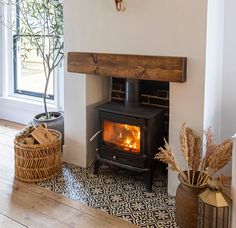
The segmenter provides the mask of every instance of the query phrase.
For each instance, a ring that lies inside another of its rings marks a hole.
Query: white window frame
[[[33,116],[39,113],[44,112],[43,105],[43,99],[41,98],[18,94],[14,93],[14,87],[13,56],[13,52],[12,31],[0,23],[0,119],[4,119],[25,124],[32,120]],[[64,111],[64,67],[62,62],[59,67],[55,70],[54,89],[54,100],[49,100],[47,101],[49,111]],[[10,7],[4,7],[0,5],[0,12],[9,22],[11,19],[11,11]]]

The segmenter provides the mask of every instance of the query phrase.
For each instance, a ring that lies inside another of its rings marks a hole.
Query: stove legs
[[[146,171],[144,178],[146,179],[144,179],[146,184],[147,190],[148,192],[152,192],[153,178],[153,172],[152,171],[148,171],[147,173]]]
[[[94,168],[94,172],[92,172],[96,175],[97,175],[99,170],[100,164],[100,162],[97,158],[95,161]]]

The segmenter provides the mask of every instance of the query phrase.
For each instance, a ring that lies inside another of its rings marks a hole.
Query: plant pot
[[[61,112],[50,112],[50,115],[52,115],[55,117],[52,119],[39,119],[44,116],[45,116],[45,113],[41,113],[36,115],[33,119],[32,123],[36,125],[38,125],[44,123],[46,124],[49,129],[53,129],[59,131],[62,135],[62,145],[64,145],[64,118]]]
[[[176,221],[180,228],[197,228],[198,207],[198,196],[201,192],[205,190],[207,186],[206,185],[202,186],[197,186],[188,184],[184,182],[183,181],[180,175],[179,174],[179,179],[181,182],[178,187],[177,189],[176,196]]]

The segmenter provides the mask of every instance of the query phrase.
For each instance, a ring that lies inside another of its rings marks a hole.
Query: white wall
[[[0,97],[0,119],[3,119],[15,122],[24,124],[28,124],[33,118],[36,114],[42,113],[44,110],[42,101],[40,102],[25,99],[21,99],[13,97]],[[53,105],[48,104],[48,109],[51,111],[58,111],[58,109]]]
[[[236,62],[235,64],[236,56],[236,32],[234,24],[235,24],[236,18],[235,9],[236,11],[236,1],[232,0],[225,0],[225,13],[224,36],[224,53],[223,76],[222,101],[222,124],[221,139],[230,138],[236,131]],[[234,135],[234,147],[232,159],[232,165],[228,165],[224,171],[226,175],[232,175],[232,182],[231,195],[233,202],[232,220],[232,224],[236,224],[236,177],[235,179],[236,171],[236,135]]]
[[[95,75],[86,75],[87,78],[86,83],[86,132],[87,132],[86,136],[87,146],[86,150],[87,152],[87,166],[90,166],[94,161],[96,153],[96,149],[98,146],[97,140],[93,140],[92,142],[89,141],[92,136],[99,130],[98,117],[96,109],[95,111],[95,106],[96,106],[102,102],[108,101],[110,96],[110,90],[109,88],[111,83],[110,78],[104,77],[99,77]]]
[[[236,0],[225,0],[225,18],[224,41],[224,58],[223,75],[224,79],[223,84],[222,99],[222,139],[231,137],[236,131],[236,117],[235,119],[236,113],[236,30],[234,24],[236,20],[236,16],[235,12],[236,8]]]
[[[2,54],[0,56],[0,95],[1,97],[3,93],[3,86],[2,87],[1,85],[3,85],[3,77],[2,76],[5,70],[4,69],[3,63],[1,66],[1,62],[2,64],[3,62],[4,55]],[[0,53],[4,53],[3,52],[3,47],[4,39],[3,26],[0,22]],[[0,15],[3,15],[3,8],[0,4]]]
[[[207,36],[206,59],[205,86],[204,111],[204,129],[205,129],[211,126],[215,136],[216,142],[220,143],[221,124],[222,92],[222,85],[223,63],[223,50],[224,20],[224,1],[220,0],[208,0],[207,28]]]
[[[86,96],[86,80],[85,75],[67,74],[64,81],[65,91],[64,107],[65,137],[65,146],[64,150],[66,161],[76,164],[78,164],[83,167],[86,167]]]
[[[236,83],[236,66],[235,62],[236,56],[236,32],[234,24],[236,20],[235,9],[236,11],[236,2],[233,0],[225,0],[225,10],[224,33],[224,37],[223,68],[223,74],[222,97],[222,116],[221,140],[231,137],[236,131],[236,117],[235,119],[236,113],[236,91],[235,87]],[[225,175],[234,175],[236,170],[232,170],[231,163],[225,167],[223,171]]]
[[[170,0],[127,0],[127,11],[120,13],[115,11],[114,1],[100,0],[71,0],[64,2],[65,26],[65,37],[66,51],[75,51],[100,52],[130,54],[151,55],[184,56],[188,57],[188,76],[187,83],[181,84],[171,83],[170,90],[171,97],[170,106],[170,143],[177,152],[178,150],[178,139],[179,129],[182,123],[186,122],[195,129],[199,130],[203,129],[205,55],[206,31],[207,0],[180,0],[176,1]],[[87,148],[86,154],[93,153],[85,146],[89,144],[86,134],[86,106],[94,102],[94,96],[89,93],[86,93],[85,89],[90,87],[90,79],[85,82],[85,76],[66,73],[65,86],[65,120],[67,156],[68,161],[84,166],[86,165],[83,154]],[[178,183],[176,175],[170,172],[169,177],[169,193],[174,195]],[[181,161],[181,156],[178,152],[177,158]]]

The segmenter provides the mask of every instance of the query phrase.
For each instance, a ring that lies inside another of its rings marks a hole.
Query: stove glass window
[[[103,140],[104,144],[112,147],[118,149],[122,150],[126,152],[136,153],[140,153],[140,140],[141,134],[140,127],[126,124],[122,124],[109,121],[105,120],[103,123]]]

